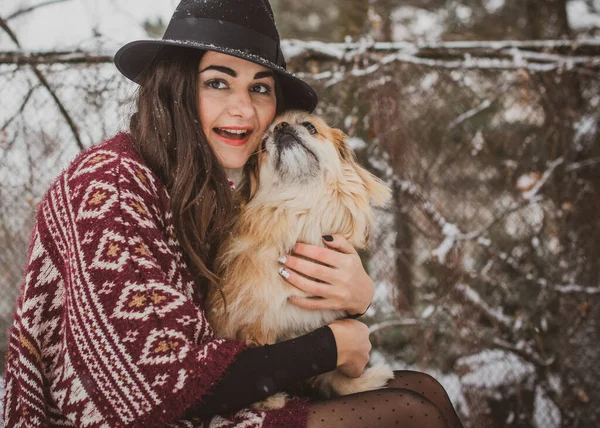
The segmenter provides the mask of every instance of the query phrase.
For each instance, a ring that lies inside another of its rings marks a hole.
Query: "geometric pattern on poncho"
[[[207,427],[304,426],[306,419],[306,407],[293,404],[280,411],[262,412],[245,408],[231,415],[214,416],[213,422],[194,416],[194,409],[201,404],[202,397],[221,377],[243,346],[240,342],[216,338],[204,314],[201,297],[186,263],[175,231],[168,193],[157,176],[147,167],[133,148],[129,134],[122,134],[82,152],[54,182],[38,205],[30,242],[22,289],[10,331],[6,359],[4,421],[10,427],[76,426],[87,427]],[[187,411],[188,420],[177,420]]]

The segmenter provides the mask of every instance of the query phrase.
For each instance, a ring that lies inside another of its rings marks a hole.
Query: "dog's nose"
[[[293,134],[289,133],[281,133],[283,134],[279,134],[279,136],[276,140],[279,144],[284,145],[290,145],[296,143],[297,141],[296,137]]]
[[[275,126],[274,131],[276,133],[285,128],[290,126],[289,123],[285,122],[281,122]]]

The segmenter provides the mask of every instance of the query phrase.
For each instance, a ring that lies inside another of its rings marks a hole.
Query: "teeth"
[[[244,134],[248,132],[247,130],[236,130],[222,129],[223,131],[234,134],[240,134],[238,135]]]

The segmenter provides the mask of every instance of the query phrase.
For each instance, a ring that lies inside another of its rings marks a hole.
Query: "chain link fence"
[[[600,49],[595,45],[558,43],[532,46],[446,45],[421,48],[384,44],[370,46],[289,42],[284,47],[292,69],[314,84],[323,98],[318,111],[332,125],[346,132],[362,163],[389,183],[394,190],[391,205],[379,210],[365,263],[376,284],[376,298],[364,319],[370,326],[374,345],[373,360],[386,360],[395,368],[428,371],[443,383],[467,427],[583,427],[598,426],[600,402],[598,356],[600,226],[598,222],[600,182],[600,147],[598,139]],[[75,52],[38,60],[31,55],[0,61],[0,194],[0,240],[4,243],[0,261],[0,348],[4,353],[6,336],[22,277],[35,206],[60,170],[81,150],[126,128],[134,86],[118,74],[107,57]]]

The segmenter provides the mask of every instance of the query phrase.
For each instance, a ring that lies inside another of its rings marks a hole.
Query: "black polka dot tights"
[[[390,381],[385,389],[344,396],[325,401],[316,401],[310,404],[308,423],[308,428],[369,428],[378,427],[421,428],[463,428],[446,392],[439,382],[432,377],[424,373],[411,371],[395,371],[395,378]]]

